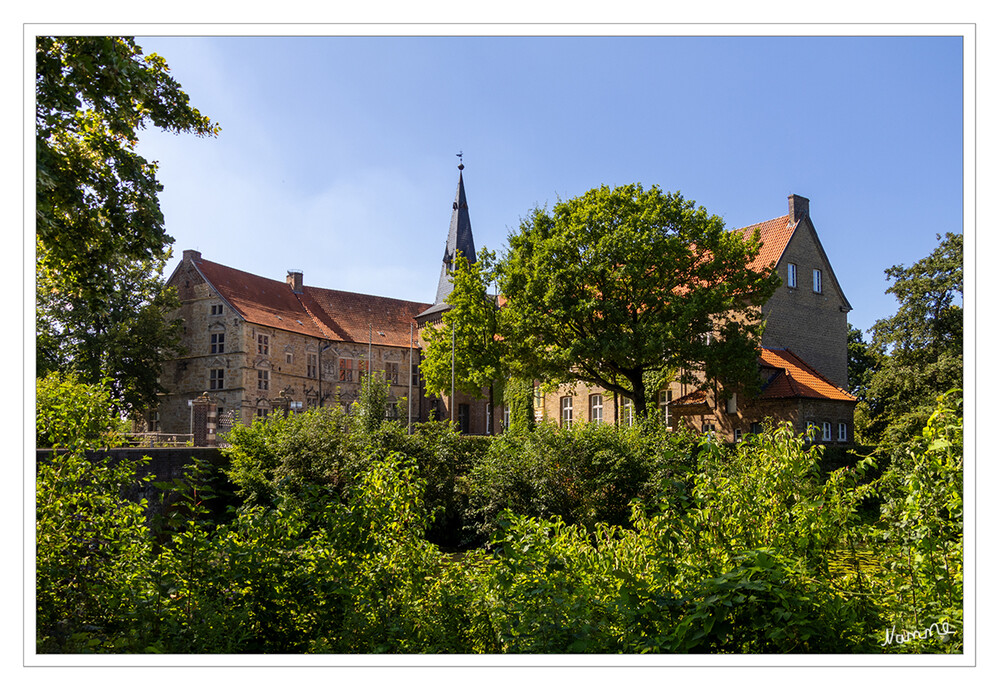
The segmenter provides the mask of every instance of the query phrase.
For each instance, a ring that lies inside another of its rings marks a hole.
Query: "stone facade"
[[[408,325],[400,329],[396,322],[391,344],[385,331],[371,330],[371,343],[330,338],[309,319],[308,309],[275,311],[271,324],[260,324],[247,319],[247,306],[236,307],[229,290],[211,284],[205,273],[227,276],[236,271],[203,260],[199,252],[187,251],[182,262],[167,283],[177,287],[182,305],[173,317],[184,320],[183,356],[165,363],[159,379],[167,390],[148,423],[151,430],[175,433],[194,433],[194,400],[204,393],[211,397],[219,416],[231,410],[244,425],[284,404],[293,412],[334,403],[348,407],[359,398],[362,375],[369,370],[381,374],[390,382],[390,403],[406,402],[402,414],[394,404],[389,414],[408,417],[412,367],[418,363],[418,347],[405,347],[409,334]],[[286,285],[254,276],[246,291],[286,290],[294,295],[294,280],[301,280],[301,273],[292,273]],[[394,301],[414,314],[423,304]],[[273,321],[288,324],[289,329],[273,326]],[[414,399],[419,395],[419,381],[416,377]],[[388,328],[376,320],[374,328]],[[414,419],[420,419],[417,403]],[[259,298],[266,305],[267,295]]]

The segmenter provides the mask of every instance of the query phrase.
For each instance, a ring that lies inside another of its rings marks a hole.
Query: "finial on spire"
[[[462,157],[463,159],[463,154],[460,150],[456,155],[459,159],[459,163],[458,168],[461,171],[464,167]]]

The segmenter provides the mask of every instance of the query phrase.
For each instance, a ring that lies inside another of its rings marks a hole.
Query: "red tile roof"
[[[811,398],[850,401],[856,401],[856,398],[846,391],[836,386],[789,349],[761,348],[759,362],[764,368],[773,370],[773,374],[758,397],[762,399],[797,398]]]
[[[758,360],[764,374],[769,370],[770,376],[757,399],[772,399],[805,398],[848,401],[853,402],[857,399],[846,391],[836,386],[790,350],[774,348],[762,348]],[[671,409],[690,408],[708,405],[707,393],[701,389],[678,398],[670,403]]]
[[[781,217],[733,230],[732,232],[740,232],[748,239],[755,229],[759,229],[762,246],[758,255],[751,265],[754,270],[758,271],[775,266],[786,248],[789,241],[800,221],[791,224],[789,214]]]
[[[415,325],[414,317],[431,305],[383,297],[305,286],[301,294],[295,294],[287,283],[262,277],[199,258],[194,260],[195,265],[207,282],[248,322],[319,338],[348,342],[367,343],[369,338],[369,325],[372,344],[409,347],[411,325]]]

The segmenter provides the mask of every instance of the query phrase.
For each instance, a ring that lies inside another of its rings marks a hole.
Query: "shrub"
[[[80,383],[75,375],[52,372],[36,381],[36,448],[89,449],[104,449],[122,445],[125,422],[116,415],[110,399],[110,392],[107,386]]]
[[[531,429],[518,428],[494,439],[487,453],[470,471],[467,480],[471,515],[481,533],[488,534],[497,528],[499,514],[506,509],[521,515],[548,519],[557,517],[570,525],[581,524],[591,529],[600,522],[621,526],[628,525],[632,500],[653,500],[685,491],[684,482],[693,464],[694,447],[687,435],[672,433],[651,421],[640,427],[619,427],[611,425],[580,423],[567,430],[546,422]]]
[[[149,481],[136,478],[136,462],[88,461],[80,451],[58,455],[39,466],[36,479],[36,637],[38,652],[131,651],[142,647],[142,631],[152,601],[152,541],[145,519],[145,500],[137,503],[122,497],[129,487]]]

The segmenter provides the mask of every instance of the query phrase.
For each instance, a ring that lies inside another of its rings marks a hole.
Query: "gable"
[[[819,269],[822,274],[822,293],[830,297],[835,297],[847,311],[853,310],[839,284],[832,267],[810,219],[806,217],[799,221],[795,230],[779,258],[777,268],[782,281],[787,281],[786,266],[787,262],[793,262],[797,265],[799,289],[811,290],[814,269]]]

